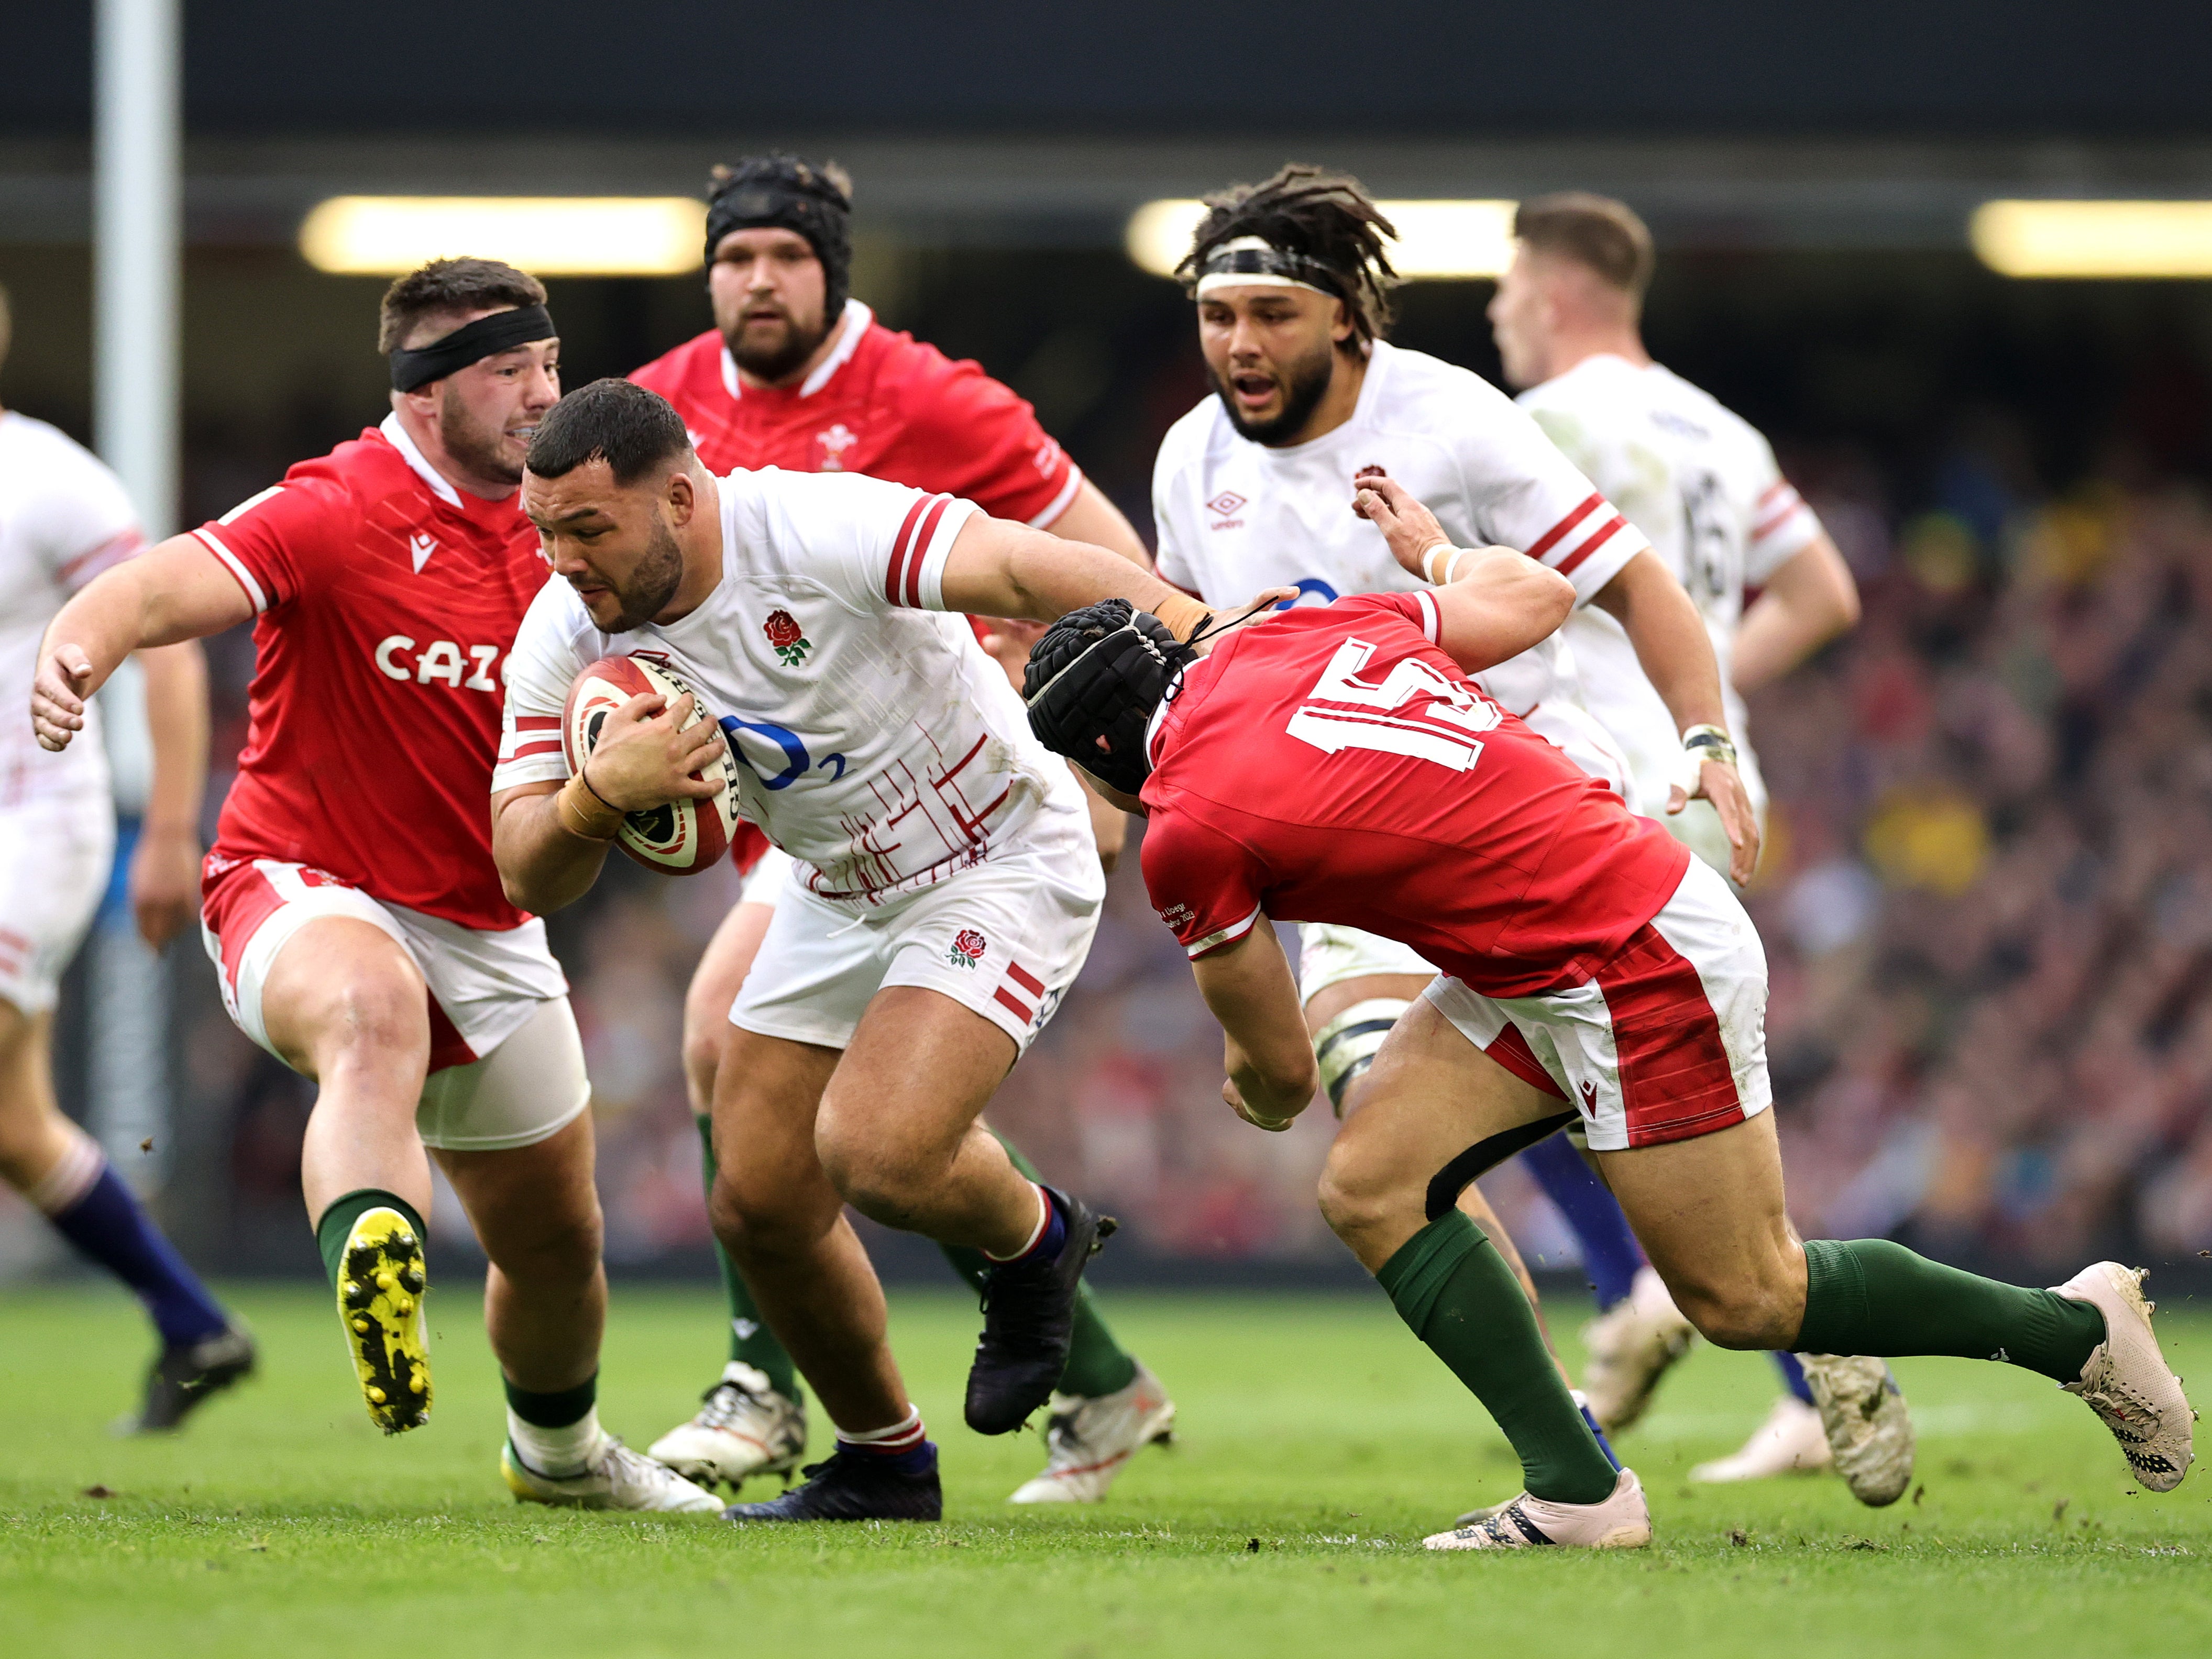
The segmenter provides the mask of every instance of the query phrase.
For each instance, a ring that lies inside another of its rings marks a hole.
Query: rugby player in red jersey
[[[565,981],[538,921],[507,902],[493,860],[484,800],[500,743],[505,658],[547,568],[515,498],[529,438],[559,395],[556,336],[537,280],[497,261],[441,259],[393,283],[382,301],[380,344],[391,361],[391,416],[215,520],[101,576],[65,605],[46,633],[32,703],[40,739],[58,750],[82,728],[86,702],[126,653],[254,623],[258,664],[249,693],[250,734],[203,874],[203,931],[229,1013],[246,1036],[319,1085],[302,1150],[302,1186],[370,1417],[389,1434],[416,1427],[432,1403],[423,1298],[430,1151],[450,1179],[489,1259],[484,1315],[509,1401],[504,1478],[526,1500],[641,1510],[714,1512],[712,1497],[601,1431],[593,1404],[605,1299],[587,1084]]]
[[[1552,632],[1573,603],[1569,583],[1505,550],[1453,550],[1419,503],[1370,471],[1357,499],[1409,571],[1431,552],[1443,586],[1293,611],[1229,635],[1200,659],[1150,618],[1107,603],[1067,616],[1041,640],[1028,670],[1032,729],[1149,817],[1141,858],[1152,902],[1190,955],[1200,992],[1226,1032],[1224,1100],[1260,1127],[1284,1128],[1312,1099],[1317,1076],[1294,981],[1271,922],[1294,920],[1349,924],[1413,945],[1443,970],[1386,1041],[1322,1174],[1322,1210],[1416,1333],[1488,1407],[1522,1460],[1526,1490],[1480,1520],[1427,1539],[1431,1549],[1640,1546],[1650,1538],[1650,1512],[1635,1474],[1609,1462],[1553,1365],[1519,1283],[1455,1198],[1480,1172],[1579,1114],[1597,1162],[1679,1307],[1723,1347],[2002,1359],[2051,1377],[2087,1402],[2118,1439],[2136,1481],[2160,1492],[2178,1486],[2191,1461],[2192,1413],[2158,1348],[2136,1271],[2099,1261],[2054,1291],[2020,1289],[1937,1265],[1888,1240],[1801,1241],[1788,1222],[1765,1054],[1765,964],[1755,931],[1723,877],[1483,696],[1470,677]]]
[[[972,362],[959,362],[877,320],[868,306],[850,295],[850,185],[840,170],[772,154],[715,170],[707,230],[708,283],[715,326],[634,373],[629,378],[663,395],[683,417],[701,460],[716,476],[738,469],[855,472],[976,502],[987,514],[1109,549],[1149,569],[1144,545],[1122,514],[1040,426],[1030,404]],[[803,1395],[793,1363],[763,1320],[740,1274],[718,1244],[732,1326],[728,1363],[693,1418],[654,1442],[651,1454],[705,1485],[791,1469],[806,1440]],[[1014,1502],[1096,1501],[1141,1447],[1169,1434],[1176,1409],[1157,1378],[1115,1341],[1085,1285],[1081,1291],[1068,1368],[1049,1415],[1048,1468],[1011,1495]],[[760,859],[697,966],[685,1006],[684,1055],[687,1085],[703,1140],[708,1140],[714,1077],[731,1013],[790,871],[790,860],[744,825],[738,855]],[[1016,677],[1036,624],[992,621],[984,644]],[[1124,816],[1091,797],[1091,824],[1109,870],[1124,839]],[[945,1255],[963,1278],[980,1289],[988,1265],[975,1251],[951,1248]],[[1034,1179],[1037,1171],[1001,1136],[1017,1165]]]

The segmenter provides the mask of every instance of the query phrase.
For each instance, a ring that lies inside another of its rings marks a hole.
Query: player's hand
[[[1048,625],[1030,620],[988,617],[980,618],[988,630],[980,639],[983,650],[1001,665],[1018,693],[1021,689],[1030,653]]]
[[[606,804],[626,813],[648,810],[679,799],[706,799],[722,792],[724,782],[693,776],[711,763],[726,741],[716,724],[706,720],[679,731],[695,701],[688,691],[671,702],[658,693],[641,693],[608,715],[586,767],[587,787]]]
[[[198,914],[201,849],[196,835],[188,825],[167,828],[150,826],[142,831],[131,860],[127,887],[138,931],[149,945],[158,951],[185,928]]]
[[[1276,1117],[1258,1112],[1244,1102],[1233,1079],[1224,1079],[1222,1089],[1223,1098],[1241,1119],[1258,1128],[1272,1133],[1282,1133],[1292,1126],[1298,1114],[1295,1111],[1286,1116]]]
[[[1451,543],[1434,515],[1378,466],[1369,466],[1356,475],[1352,511],[1380,529],[1395,559],[1411,574],[1425,578],[1421,562],[1423,554],[1440,543]]]
[[[42,747],[51,751],[63,750],[84,724],[86,701],[91,691],[92,666],[87,653],[78,645],[64,642],[55,647],[43,656],[35,675],[31,700],[31,714],[34,731]]]
[[[1714,805],[1731,848],[1729,875],[1739,885],[1747,884],[1756,869],[1760,850],[1760,835],[1755,814],[1736,768],[1722,761],[1705,760],[1698,766],[1695,792],[1686,791],[1681,784],[1671,785],[1667,811],[1670,816],[1681,812],[1692,798],[1706,799]]]

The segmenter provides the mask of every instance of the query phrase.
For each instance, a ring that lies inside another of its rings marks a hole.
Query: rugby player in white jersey
[[[0,671],[15,717],[0,730],[0,1175],[81,1251],[124,1282],[143,1304],[161,1340],[134,1428],[174,1429],[194,1407],[252,1370],[255,1350],[152,1222],[92,1139],[62,1114],[55,1097],[50,1042],[60,981],[108,886],[117,832],[106,754],[97,735],[62,755],[43,750],[25,718],[41,630],[73,592],[143,547],[137,516],[119,480],[94,456],[46,422],[0,408],[0,578],[8,599],[0,611]],[[141,652],[154,764],[149,800],[131,857],[128,890],[141,935],[157,950],[184,929],[193,915],[208,722],[204,670],[198,646],[188,643]],[[0,290],[0,363],[8,353],[10,319],[4,290]]]
[[[1573,584],[1577,606],[1614,617],[1652,683],[1666,687],[1678,752],[1703,759],[1684,778],[1734,830],[1742,874],[1755,860],[1757,832],[1741,787],[1724,757],[1725,718],[1715,659],[1697,612],[1640,533],[1506,397],[1473,373],[1387,342],[1388,223],[1353,180],[1291,166],[1261,185],[1216,196],[1182,269],[1194,292],[1200,343],[1215,392],[1170,428],[1157,459],[1153,490],[1160,574],[1214,604],[1269,582],[1296,586],[1305,602],[1326,603],[1343,594],[1410,591],[1421,582],[1395,562],[1381,530],[1352,512],[1354,477],[1376,465],[1437,515],[1443,536],[1465,547],[1504,544],[1534,556]],[[1327,1091],[1341,1115],[1388,1032],[1436,971],[1410,947],[1346,927],[1301,926],[1300,988]],[[1627,764],[1601,726],[1577,704],[1571,673],[1555,637],[1480,676],[1486,693],[1625,795]],[[1604,1191],[1574,1150],[1554,1139],[1528,1154],[1529,1168],[1571,1221]],[[1461,1200],[1514,1261],[1504,1231],[1471,1184]],[[1614,1206],[1611,1213],[1633,1271],[1633,1245]]]
[[[493,779],[494,849],[511,899],[544,912],[572,902],[592,884],[625,813],[721,790],[690,775],[727,744],[741,811],[798,862],[733,1007],[715,1085],[714,1222],[764,1315],[838,1430],[836,1453],[777,1500],[730,1508],[738,1522],[937,1518],[942,1512],[935,1454],[887,1346],[881,1289],[842,1206],[991,1260],[965,1416],[979,1433],[1010,1432],[1048,1401],[1066,1365],[1077,1286],[1102,1224],[1081,1202],[1024,1177],[976,1118],[1075,977],[1094,932],[1104,884],[1081,788],[1030,734],[1019,699],[959,612],[1043,620],[1109,595],[1166,609],[1161,619],[1185,638],[1206,622],[1206,609],[1110,551],[983,515],[969,503],[857,475],[707,471],[673,407],[635,383],[605,380],[557,404],[532,441],[523,498],[556,574],[526,617],[512,656],[506,713],[510,733],[552,729],[578,672],[611,653],[647,653],[691,686],[714,721],[679,728],[692,698],[639,697],[610,717],[574,776],[560,743],[516,743]]]
[[[1781,475],[1769,444],[1750,424],[1650,357],[1640,335],[1640,312],[1655,262],[1648,228],[1621,203],[1577,191],[1528,201],[1516,210],[1517,252],[1488,309],[1505,374],[1534,419],[1644,533],[1698,605],[1722,668],[1729,725],[1753,808],[1764,814],[1766,793],[1747,733],[1743,692],[1783,674],[1857,618],[1857,597],[1850,570],[1810,509]],[[1908,1485],[1914,1451],[1909,1416],[1886,1365],[1872,1358],[1776,1353],[1788,1391],[1739,1453],[1692,1471],[1693,1480],[1733,1480],[1834,1464],[1864,1502],[1892,1502]],[[1633,799],[1708,863],[1726,872],[1729,848],[1715,814],[1701,802],[1672,816],[1655,810],[1680,772],[1669,717],[1617,622],[1599,610],[1584,609],[1566,624],[1584,706],[1604,724],[1631,763]],[[1630,1287],[1585,1331],[1586,1384],[1601,1421],[1616,1429],[1635,1419],[1667,1366],[1686,1351],[1692,1331],[1648,1265],[1638,1265]],[[1743,608],[1747,587],[1761,591],[1750,612]]]

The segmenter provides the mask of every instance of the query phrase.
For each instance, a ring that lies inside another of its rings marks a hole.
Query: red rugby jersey
[[[248,740],[222,811],[213,859],[300,861],[343,878],[379,899],[477,929],[507,930],[528,919],[504,898],[491,852],[488,795],[500,739],[506,654],[548,569],[517,496],[496,503],[458,491],[424,462],[394,417],[289,472],[283,482],[192,532],[237,578],[258,611]]]
[[[720,331],[711,329],[634,372],[629,378],[665,398],[684,419],[702,461],[718,476],[742,468],[855,472],[974,501],[990,515],[1046,527],[1067,509],[1083,482],[1079,469],[1036,421],[1033,406],[971,361],[952,361],[933,347],[878,323],[864,302],[848,300],[843,331],[830,356],[797,388],[764,389],[744,386]],[[741,824],[732,853],[740,868],[750,869],[768,843],[755,826]]]
[[[1155,768],[1142,793],[1151,812],[1140,859],[1152,902],[1194,958],[1242,938],[1260,917],[1348,925],[1405,943],[1476,991],[1496,997],[1527,996],[1583,983],[1664,905],[1683,877],[1690,854],[1655,821],[1632,815],[1613,793],[1484,696],[1434,641],[1436,606],[1425,592],[1356,597],[1285,612],[1261,626],[1236,633],[1191,669],[1152,731]]]
[[[763,389],[743,386],[720,334],[712,329],[632,373],[630,379],[667,398],[685,422],[701,458],[718,476],[739,468],[852,471],[972,501],[993,516],[1045,526],[1063,514],[1081,484],[1081,475],[1066,453],[1038,424],[1032,406],[971,361],[951,361],[933,347],[877,323],[866,305],[848,300],[842,333],[829,357],[795,389]]]

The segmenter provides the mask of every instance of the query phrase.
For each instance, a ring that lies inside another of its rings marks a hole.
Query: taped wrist
[[[556,820],[570,833],[583,839],[598,842],[612,842],[621,829],[624,815],[597,797],[580,774],[568,779],[555,799]]]
[[[1152,609],[1152,612],[1178,641],[1187,641],[1212,619],[1212,610],[1200,601],[1182,594],[1170,594]]]
[[[1322,1081],[1337,1116],[1342,1117],[1344,1097],[1350,1086],[1370,1066],[1392,1027],[1410,1006],[1409,1001],[1380,997],[1353,1004],[1328,1023],[1312,1039]]]

